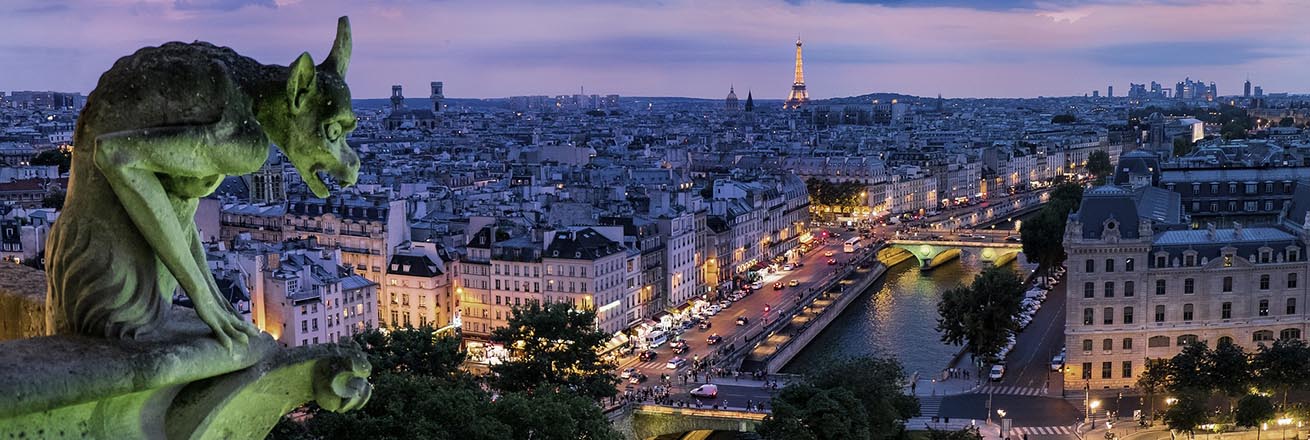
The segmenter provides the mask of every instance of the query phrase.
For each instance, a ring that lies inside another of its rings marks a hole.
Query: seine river
[[[921,376],[932,374],[944,368],[959,348],[942,343],[936,329],[937,305],[943,292],[963,283],[967,283],[989,264],[979,260],[976,254],[966,250],[959,259],[925,272],[916,267],[917,261],[913,259],[891,268],[882,279],[875,283],[791,362],[782,371],[788,373],[803,373],[829,358],[865,355],[896,356],[904,366],[908,375],[918,371]],[[1034,268],[1020,255],[1017,261],[1006,266],[1025,275]]]

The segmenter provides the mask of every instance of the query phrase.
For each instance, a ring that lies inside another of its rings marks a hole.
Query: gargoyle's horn
[[[352,50],[352,44],[350,24],[347,16],[343,16],[339,18],[336,37],[330,53],[322,64],[323,67],[334,69],[341,78],[345,76],[350,59]]]

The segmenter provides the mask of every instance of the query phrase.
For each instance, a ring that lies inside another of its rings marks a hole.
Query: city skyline
[[[1310,5],[1283,1],[1122,3],[1114,1],[972,2],[942,0],[862,2],[739,0],[709,4],[670,2],[657,5],[579,1],[562,4],[391,1],[356,7],[343,1],[307,2],[292,0],[181,0],[173,2],[19,2],[1,19],[8,43],[0,47],[0,62],[9,67],[0,90],[56,90],[88,93],[102,70],[139,47],[199,39],[231,47],[266,62],[287,63],[304,49],[320,60],[327,49],[321,42],[337,15],[350,14],[360,32],[350,79],[356,98],[384,98],[393,83],[417,89],[433,80],[445,81],[448,97],[475,98],[574,93],[584,86],[587,93],[708,98],[723,98],[730,86],[749,91],[758,99],[784,99],[790,89],[795,36],[805,39],[809,90],[815,100],[890,91],[921,96],[974,97],[1079,96],[1114,85],[1121,96],[1131,83],[1158,81],[1168,85],[1187,76],[1216,82],[1221,96],[1239,95],[1246,77],[1270,92],[1310,93],[1297,78],[1310,64],[1296,18],[1310,11]]]

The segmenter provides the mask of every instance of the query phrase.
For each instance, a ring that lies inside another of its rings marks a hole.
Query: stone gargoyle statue
[[[190,299],[198,316],[225,348],[246,343],[260,331],[237,315],[220,293],[207,265],[194,220],[199,198],[211,194],[226,176],[253,173],[267,160],[271,143],[278,145],[316,197],[329,196],[324,173],[347,187],[357,180],[359,160],[345,140],[356,125],[349,89],[344,81],[352,46],[348,19],[342,16],[330,55],[316,67],[306,51],[289,66],[265,65],[232,50],[203,42],[166,44],[142,49],[117,61],[99,80],[77,122],[69,185],[63,211],[51,229],[46,253],[48,274],[47,327],[54,334],[76,334],[125,339],[160,328],[178,285]]]

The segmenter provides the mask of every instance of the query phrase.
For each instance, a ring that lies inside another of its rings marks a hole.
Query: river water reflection
[[[980,261],[976,249],[966,250],[959,259],[925,272],[919,270],[914,259],[891,268],[881,280],[875,283],[791,362],[784,367],[784,373],[803,373],[831,357],[842,357],[863,355],[894,356],[900,360],[909,375],[917,371],[921,376],[934,373],[944,368],[959,348],[942,343],[936,329],[937,305],[944,291],[969,282],[990,263]],[[1026,275],[1035,267],[1025,262],[1021,254],[1017,261],[1005,266]]]

